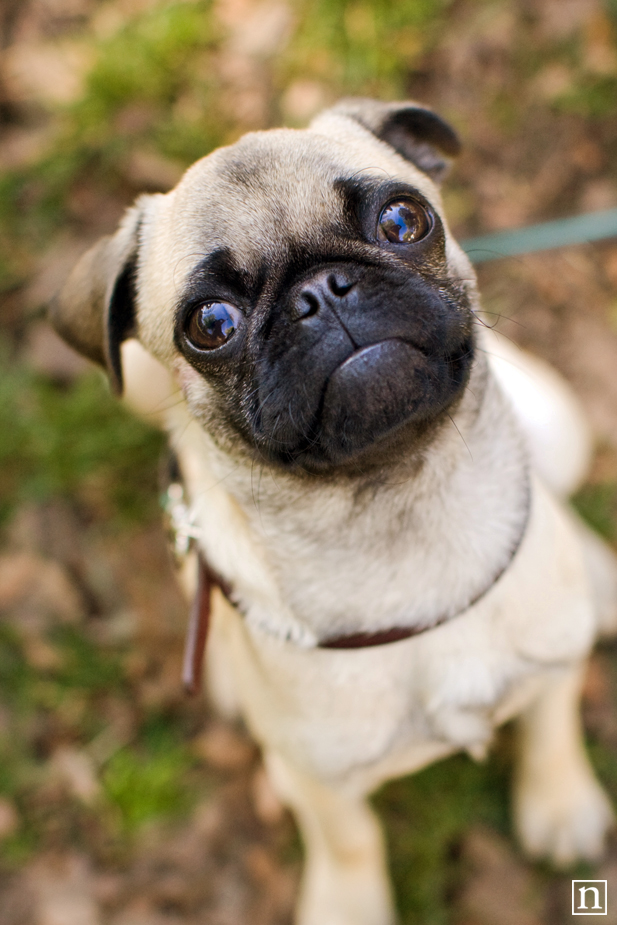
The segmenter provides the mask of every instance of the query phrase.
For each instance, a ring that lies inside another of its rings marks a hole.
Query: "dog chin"
[[[443,357],[427,354],[417,347],[399,338],[392,338],[356,350],[335,369],[326,382],[315,426],[294,445],[285,445],[274,436],[261,435],[256,442],[260,451],[272,462],[289,470],[302,470],[318,474],[344,469],[356,471],[382,466],[400,444],[412,450],[414,443],[424,445],[427,433],[461,397],[468,381],[474,355],[472,338],[465,340],[455,354]]]

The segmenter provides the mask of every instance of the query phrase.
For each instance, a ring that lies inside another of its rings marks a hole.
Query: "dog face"
[[[350,101],[324,113],[307,131],[278,130],[247,135],[231,147],[219,149],[193,166],[171,194],[140,198],[116,235],[88,253],[70,279],[55,309],[56,324],[67,339],[96,360],[105,359],[120,385],[119,343],[135,333],[152,353],[177,372],[193,414],[227,450],[296,471],[330,472],[381,464],[396,444],[417,445],[433,432],[464,391],[473,358],[473,290],[469,265],[448,236],[435,183],[459,145],[453,131],[435,115],[417,106]]]

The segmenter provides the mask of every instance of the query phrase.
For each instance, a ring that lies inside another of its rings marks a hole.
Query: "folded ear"
[[[397,102],[385,103],[363,98],[348,98],[341,101],[327,112],[351,117],[383,141],[389,144],[401,155],[438,182],[442,180],[449,168],[451,159],[460,154],[461,144],[458,135],[450,125],[431,110],[411,102]]]
[[[60,292],[50,305],[50,319],[59,334],[76,350],[95,362],[108,368],[112,387],[119,395],[123,389],[120,349],[121,343],[133,334],[135,326],[135,280],[140,228],[145,197],[141,197],[133,207],[128,210],[115,234],[103,238],[80,259]]]

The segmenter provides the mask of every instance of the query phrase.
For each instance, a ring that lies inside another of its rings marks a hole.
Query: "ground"
[[[347,93],[417,99],[441,111],[461,133],[465,150],[446,187],[445,200],[453,231],[461,237],[617,205],[617,3],[613,0],[285,0],[192,0],[161,3],[145,0],[5,0],[0,5],[0,353],[0,531],[0,925],[289,925],[302,852],[293,824],[268,787],[257,751],[241,728],[221,723],[202,701],[183,696],[179,668],[187,610],[174,581],[158,506],[164,442],[158,433],[124,413],[101,377],[61,344],[44,321],[44,307],[87,242],[114,229],[122,210],[138,192],[168,189],[192,160],[254,127],[304,124],[319,108]],[[609,922],[617,922],[617,839],[601,866],[558,873],[523,860],[510,836],[508,792],[513,730],[505,729],[485,765],[460,756],[388,786],[374,798],[385,822],[402,922],[437,925],[557,925],[570,920],[570,880],[575,875],[609,879]],[[506,336],[551,360],[578,390],[597,435],[597,454],[589,481],[574,501],[582,514],[614,544],[617,534],[617,241],[485,264],[478,270],[488,319]],[[586,683],[584,717],[594,766],[617,803],[617,649],[606,646],[594,655]]]

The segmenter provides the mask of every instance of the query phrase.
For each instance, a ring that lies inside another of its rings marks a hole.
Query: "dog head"
[[[122,389],[120,343],[136,336],[150,352],[178,375],[193,414],[224,449],[298,472],[356,471],[384,460],[396,446],[426,440],[464,392],[473,358],[474,282],[470,265],[447,231],[437,184],[460,145],[454,131],[433,112],[413,104],[386,104],[350,99],[323,113],[305,130],[276,130],[252,133],[196,162],[170,194],[141,197],[129,211],[116,234],[101,241],[82,258],[53,307],[51,316],[60,333],[82,353],[107,366],[117,391]]]

